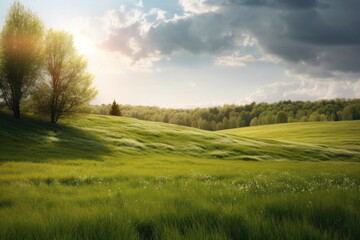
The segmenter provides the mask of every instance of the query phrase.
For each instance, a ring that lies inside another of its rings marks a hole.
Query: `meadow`
[[[360,235],[359,223],[360,215],[360,180],[359,121],[351,121],[353,130],[347,131],[350,121],[332,123],[338,131],[326,131],[329,123],[322,123],[311,130],[304,129],[296,134],[298,138],[280,137],[282,133],[267,135],[239,133],[253,128],[236,129],[231,132],[214,132],[168,124],[143,121],[127,118],[97,115],[79,115],[75,118],[55,125],[30,117],[15,121],[7,114],[0,111],[0,239],[220,239],[357,239]],[[270,125],[274,128],[287,128],[287,134],[296,129],[290,124]],[[315,136],[307,137],[317,128],[320,132],[322,125],[325,130]]]
[[[218,131],[222,133],[232,134],[245,137],[249,137],[263,139],[273,139],[285,141],[307,143],[319,145],[324,145],[349,149],[360,150],[360,121],[345,121],[341,123],[335,121],[317,122],[302,122],[271,125],[264,125]]]

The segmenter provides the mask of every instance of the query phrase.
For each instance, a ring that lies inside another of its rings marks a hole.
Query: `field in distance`
[[[358,133],[352,131],[347,134],[346,144],[328,140],[331,132],[319,136],[316,144],[280,141],[258,137],[240,136],[219,132],[210,132],[175,125],[108,116],[92,115],[80,115],[59,125],[54,125],[29,117],[15,122],[8,114],[0,112],[0,239],[228,239],[356,239],[360,234],[358,223],[360,216],[359,196],[360,176],[360,152],[354,147],[359,145]],[[345,135],[336,135],[342,139]]]
[[[297,123],[277,124],[256,126],[224,130],[217,132],[259,139],[273,139],[286,141],[307,143],[337,147],[356,150],[360,151],[360,120],[355,120],[353,121],[340,121],[336,122],[332,121],[326,122],[305,122]]]

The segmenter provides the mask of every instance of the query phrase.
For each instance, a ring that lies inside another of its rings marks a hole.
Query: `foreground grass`
[[[360,234],[358,224],[360,217],[360,168],[357,151],[335,147],[324,147],[305,144],[283,143],[270,140],[262,141],[164,124],[159,124],[105,116],[88,116],[60,126],[53,126],[34,119],[25,119],[21,124],[12,121],[3,114],[0,120],[0,239],[357,239]]]
[[[359,235],[358,220],[360,216],[359,195],[360,173],[358,163],[330,162],[239,162],[235,161],[153,156],[146,160],[139,158],[128,158],[117,161],[91,162],[73,161],[54,164],[9,162],[1,165],[0,232],[0,239],[245,239],[356,239]]]

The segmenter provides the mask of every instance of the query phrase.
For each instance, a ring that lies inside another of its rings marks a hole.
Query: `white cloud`
[[[225,66],[240,67],[245,67],[247,65],[246,62],[245,60],[244,62],[244,57],[246,57],[247,56],[242,57],[226,56],[222,56],[224,57],[219,57],[215,59],[215,65]]]
[[[306,80],[287,82],[276,82],[259,88],[254,92],[245,97],[246,98],[240,102],[274,102],[282,100],[316,100],[325,99],[344,98],[342,97],[351,98],[360,98],[360,79],[356,81],[338,81]]]
[[[188,12],[198,14],[209,12],[213,12],[219,9],[219,6],[209,4],[207,0],[180,0],[179,3],[183,8],[185,12]]]
[[[242,67],[247,66],[247,63],[252,62],[273,62],[274,60],[265,57],[257,58],[256,58],[249,54],[244,56],[238,56],[238,54],[236,53],[230,56],[225,56],[219,57],[215,59],[215,65],[227,66],[238,67]]]
[[[144,1],[140,0],[136,5],[138,7],[143,8],[144,7],[143,2]]]
[[[136,62],[147,58],[157,59],[166,58],[177,52],[185,51],[197,54],[219,53],[228,47],[223,45],[235,45],[238,40],[231,28],[222,26],[219,22],[217,17],[213,15],[209,15],[202,21],[201,19],[194,21],[193,17],[197,18],[198,14],[193,15],[186,13],[180,16],[176,15],[171,18],[166,18],[166,12],[159,9],[152,9],[145,13],[143,9],[128,9],[123,7],[116,11],[110,11],[102,18],[107,34],[101,45],[104,50],[119,52]],[[245,44],[252,45],[252,39],[246,35],[240,37],[245,39]],[[184,2],[184,4],[195,4],[195,2]],[[198,3],[205,4],[205,1]],[[199,17],[203,20],[203,15]],[[136,48],[131,47],[136,45]]]
[[[152,8],[149,13],[149,15],[156,15],[156,20],[166,20],[166,11],[156,8]]]
[[[256,38],[252,37],[250,34],[245,33],[241,34],[243,38],[242,41],[238,44],[243,46],[246,47],[255,47],[253,46],[257,45],[257,41]]]

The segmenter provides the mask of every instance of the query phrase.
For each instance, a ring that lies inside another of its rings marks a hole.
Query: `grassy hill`
[[[355,239],[359,236],[358,221],[360,216],[359,201],[360,172],[359,151],[351,147],[342,147],[335,143],[324,145],[288,142],[266,139],[244,137],[216,132],[210,132],[174,125],[108,116],[92,115],[78,115],[76,119],[67,120],[56,126],[30,117],[15,122],[8,114],[0,112],[0,239],[227,239]],[[346,146],[359,144],[355,137]],[[328,141],[319,136],[319,141]]]
[[[340,139],[350,145],[355,146],[360,142],[360,138],[357,134],[350,135],[349,131],[355,132],[352,127],[347,133],[340,136],[338,132],[328,132],[323,135],[317,134],[316,140],[312,137],[313,141],[328,142],[334,139],[333,147],[283,142],[268,139],[264,140],[249,138],[250,133],[244,137],[206,131],[182,126],[101,115],[78,115],[76,119],[66,121],[62,124],[56,125],[32,118],[26,118],[18,122],[5,114],[0,114],[0,143],[2,147],[0,161],[21,161],[40,162],[63,159],[72,160],[81,159],[102,160],[124,156],[164,155],[179,156],[190,156],[200,158],[210,158],[240,160],[309,160],[316,161],[325,160],[360,161],[360,152],[345,149],[341,149],[336,146]],[[298,134],[300,138],[308,135],[312,132],[306,130]],[[347,126],[342,123],[337,125],[344,130]],[[233,133],[242,130],[231,130],[223,133]],[[292,125],[282,125],[288,130]],[[262,127],[260,129],[255,137],[259,137]],[[281,129],[275,125],[275,129]],[[266,128],[263,132],[269,132]],[[325,133],[326,125],[323,130]]]
[[[273,139],[285,141],[308,143],[319,145],[325,145],[334,147],[338,147],[360,151],[360,120],[354,120],[356,121],[324,122],[309,122],[293,123],[281,124],[265,125],[250,127],[231,129],[220,131],[218,132],[245,137],[249,137],[259,139]]]

